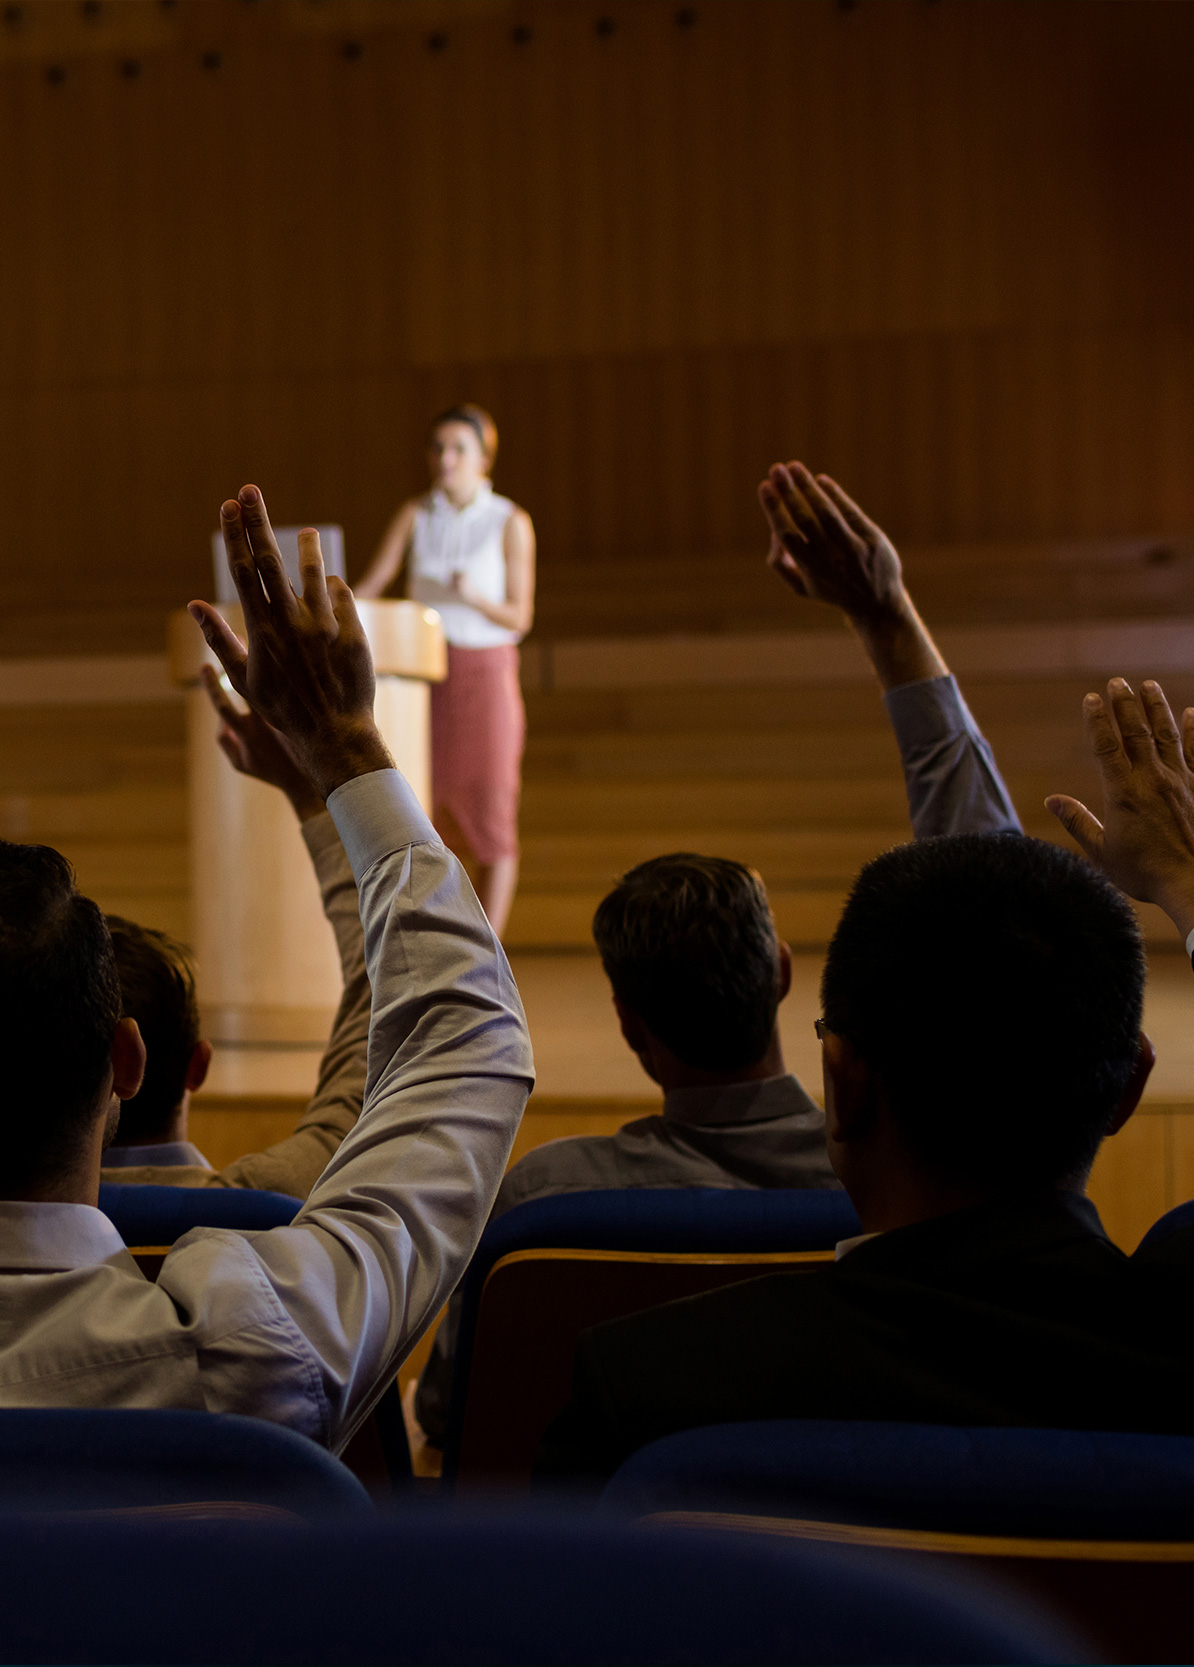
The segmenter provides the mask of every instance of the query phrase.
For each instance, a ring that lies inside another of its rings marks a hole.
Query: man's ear
[[[1137,1053],[1129,1079],[1107,1130],[1108,1136],[1118,1133],[1125,1125],[1137,1108],[1156,1060],[1155,1050],[1148,1036],[1142,1030],[1139,1035]]]
[[[649,1033],[646,1026],[638,1013],[632,1008],[625,1004],[617,994],[613,994],[612,999],[623,1037],[633,1051],[640,1054],[646,1044]]]
[[[126,1016],[120,1020],[113,1035],[110,1054],[113,1074],[112,1093],[122,1101],[132,1099],[140,1089],[146,1066],[146,1048],[135,1020]]]
[[[778,1001],[782,1002],[790,992],[792,977],[792,952],[790,946],[786,941],[780,940],[778,946],[780,975]]]
[[[652,1079],[657,1081],[655,1058],[656,1043],[649,1029],[639,1014],[620,999],[617,995],[613,994],[612,998],[624,1040],[638,1058],[643,1068]]]
[[[212,1044],[206,1038],[201,1038],[193,1049],[188,1065],[185,1080],[185,1089],[192,1092],[201,1087],[207,1076],[214,1052]]]
[[[860,1058],[847,1038],[825,1031],[822,1041],[822,1057],[827,1139],[838,1144],[846,1144],[864,1137],[873,1126],[875,1109],[875,1080],[869,1066]]]

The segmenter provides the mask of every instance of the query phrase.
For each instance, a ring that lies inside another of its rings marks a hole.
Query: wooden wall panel
[[[867,0],[702,0],[689,28],[667,0],[180,0],[175,7],[121,0],[86,27],[73,0],[26,0],[20,24],[0,24],[0,210],[11,255],[0,272],[0,477],[13,545],[0,577],[0,653],[87,647],[95,609],[114,647],[149,647],[164,609],[207,587],[207,534],[222,494],[257,477],[283,519],[340,519],[359,568],[398,498],[419,483],[421,429],[436,406],[468,394],[494,405],[504,433],[500,482],[535,512],[547,578],[563,564],[743,549],[758,540],[752,485],[773,455],[798,451],[839,472],[901,537],[920,541],[1180,532],[1194,528],[1194,214],[1194,113],[1181,78],[1194,44],[1194,9],[1183,0]]]

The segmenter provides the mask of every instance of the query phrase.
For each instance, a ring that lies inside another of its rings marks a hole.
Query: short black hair
[[[168,935],[116,916],[108,916],[119,978],[124,1015],[136,1019],[148,1053],[145,1073],[139,1093],[123,1104],[117,1136],[117,1143],[128,1146],[165,1135],[185,1090],[187,1071],[200,1031],[194,964],[189,950]]]
[[[821,983],[826,1028],[847,1039],[880,1078],[907,1149],[940,1178],[996,1190],[1048,1189],[1089,1167],[1126,1087],[1137,1055],[1145,972],[1144,950],[1135,914],[1121,892],[1066,849],[1018,834],[978,834],[927,839],[888,851],[861,870],[831,941]]]
[[[71,863],[50,847],[0,841],[0,1044],[3,1048],[5,1119],[0,1148],[0,1178],[9,1189],[42,1181],[71,1163],[92,1126],[109,1071],[112,1039],[121,1015],[120,990],[109,932],[98,905],[78,892]]]
[[[630,870],[597,908],[592,931],[613,991],[683,1063],[695,1069],[728,1073],[753,1066],[764,1056],[773,1035],[780,988],[779,946],[766,891],[758,874],[738,862],[684,852],[657,857]]]

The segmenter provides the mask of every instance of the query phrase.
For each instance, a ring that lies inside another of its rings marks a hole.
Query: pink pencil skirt
[[[521,765],[525,736],[525,711],[519,683],[519,653],[515,644],[476,649],[448,645],[448,679],[431,688],[432,758],[432,785],[436,819],[446,810],[459,827],[477,861],[484,864],[518,854],[518,815]]]

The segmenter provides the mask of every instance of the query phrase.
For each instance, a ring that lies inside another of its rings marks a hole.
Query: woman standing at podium
[[[498,935],[504,930],[516,889],[519,863],[517,820],[526,718],[519,683],[518,643],[531,627],[534,612],[535,540],[531,518],[510,500],[495,493],[489,478],[497,451],[498,433],[491,417],[476,405],[460,405],[443,412],[430,426],[427,453],[432,489],[404,503],[393,518],[370,567],[355,588],[359,598],[379,597],[404,579],[406,596],[437,609],[448,644],[448,678],[431,690],[433,819],[450,846],[465,844],[475,861],[478,897]]]

